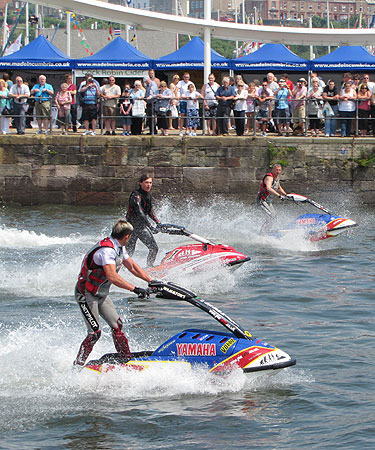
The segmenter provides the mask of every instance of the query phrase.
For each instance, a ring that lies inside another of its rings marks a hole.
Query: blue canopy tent
[[[170,54],[154,60],[153,65],[154,69],[159,70],[185,70],[204,69],[204,43],[200,38],[196,36],[186,44],[178,50]],[[228,70],[231,68],[230,64],[230,60],[223,57],[215,51],[211,49],[211,65],[212,69]]]
[[[74,61],[59,50],[42,35],[32,41],[27,45],[14,53],[0,58],[0,69],[27,69],[42,70],[46,69],[63,70],[71,70],[74,66]]]
[[[93,55],[83,58],[75,60],[76,69],[111,69],[134,70],[146,70],[152,67],[152,59],[142,53],[119,36],[101,50]]]
[[[232,69],[235,71],[261,71],[274,71],[278,70],[283,71],[308,71],[310,66],[310,62],[296,55],[282,44],[278,44],[266,43],[259,49],[252,53],[245,56],[236,58],[232,60]]]
[[[375,70],[375,56],[371,55],[363,46],[342,46],[326,55],[315,59],[311,61],[311,69],[318,71],[362,71]]]

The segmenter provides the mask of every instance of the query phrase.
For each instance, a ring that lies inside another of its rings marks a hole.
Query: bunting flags
[[[375,13],[372,18],[371,22],[369,26],[369,28],[373,28],[375,24]]]
[[[120,36],[121,34],[121,29],[117,29],[119,28],[115,29],[114,30],[114,35],[116,36]]]
[[[80,26],[78,19],[75,14],[71,12],[71,23],[73,24],[73,28],[77,30],[78,30],[78,37],[81,37],[81,44],[86,52],[90,56],[94,54],[92,50],[90,52],[91,46],[86,42],[87,40],[84,34],[83,30]],[[69,13],[69,11],[66,12]]]
[[[136,36],[135,33],[130,41],[131,42],[136,42]]]

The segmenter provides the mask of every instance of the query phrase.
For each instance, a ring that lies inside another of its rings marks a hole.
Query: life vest
[[[258,192],[258,196],[261,200],[270,202],[273,198],[273,195],[269,193],[264,181],[267,176],[271,176],[274,180],[272,184],[272,188],[277,191],[279,187],[279,178],[275,179],[274,175],[271,171],[270,173],[268,173],[264,176],[262,181]]]
[[[107,278],[103,266],[98,265],[94,262],[93,257],[96,251],[103,247],[111,247],[115,252],[115,247],[112,241],[107,237],[93,246],[87,253],[83,261],[80,273],[78,277],[78,290],[84,295],[86,290],[95,296],[100,288],[102,294],[108,293],[111,284]],[[116,255],[115,263],[117,272],[120,270],[123,259],[122,250],[119,255]]]

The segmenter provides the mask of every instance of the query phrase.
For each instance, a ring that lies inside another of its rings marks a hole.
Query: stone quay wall
[[[264,173],[276,161],[283,165],[282,181],[286,190],[305,194],[332,191],[355,193],[362,203],[375,205],[375,138],[327,138],[287,137],[273,138],[251,137],[213,137],[143,136],[126,137],[98,136],[79,136],[7,135],[0,137],[0,199],[4,202],[13,202],[23,205],[58,204],[87,205],[127,205],[129,193],[137,186],[137,178],[147,170],[154,178],[153,194],[158,195],[191,195],[195,196],[213,194],[253,201]]]

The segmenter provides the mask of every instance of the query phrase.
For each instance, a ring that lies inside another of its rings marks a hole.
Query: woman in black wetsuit
[[[139,188],[131,193],[129,200],[129,204],[126,217],[126,220],[133,225],[134,230],[126,247],[127,252],[131,256],[134,252],[137,240],[140,239],[141,241],[149,250],[147,261],[147,266],[152,268],[158,252],[158,247],[153,235],[158,232],[158,224],[160,223],[153,210],[152,203],[152,197],[150,193],[152,186],[152,177],[148,174],[143,174],[139,180]],[[156,223],[156,226],[152,223]]]

